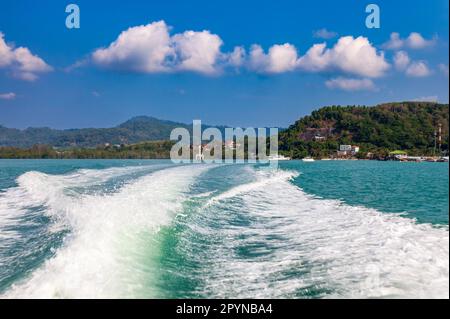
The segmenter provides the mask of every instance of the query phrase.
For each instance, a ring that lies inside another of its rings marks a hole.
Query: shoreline
[[[79,158],[75,157],[65,158],[47,158],[37,157],[15,158],[8,158],[0,157],[0,161],[30,160],[50,160],[54,161],[75,160],[84,160],[88,161],[101,160],[114,160],[135,161],[144,160],[155,161],[159,160],[164,161],[170,161],[170,158],[145,158],[147,157],[139,158],[132,158],[110,157],[88,158]],[[442,160],[433,160],[411,161],[388,160],[372,159],[314,159],[315,162],[339,162],[352,161],[350,162],[359,161],[387,162],[412,163],[449,163],[448,161]],[[289,160],[285,160],[282,162],[302,162],[302,159],[291,159]]]

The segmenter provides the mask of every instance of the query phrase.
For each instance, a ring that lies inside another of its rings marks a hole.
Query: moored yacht
[[[290,157],[286,157],[282,155],[278,155],[279,154],[275,155],[270,155],[268,158],[269,161],[285,161],[290,160]]]

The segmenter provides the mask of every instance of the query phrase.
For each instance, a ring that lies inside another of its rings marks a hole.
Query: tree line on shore
[[[164,159],[169,158],[170,152],[173,142],[171,141],[151,141],[129,145],[105,146],[94,148],[78,148],[56,149],[48,145],[35,145],[30,148],[4,147],[0,147],[0,158],[9,159]]]
[[[409,155],[435,155],[448,154],[449,136],[448,132],[449,114],[448,104],[444,104],[425,102],[404,102],[402,103],[386,103],[374,107],[358,106],[330,106],[313,111],[311,115],[301,118],[286,130],[280,133],[279,144],[280,152],[293,158],[302,158],[308,156],[323,158],[333,156],[339,148],[339,145],[356,145],[360,147],[360,151],[355,156],[359,158],[385,159],[391,151],[398,150],[407,151]]]
[[[354,157],[361,158],[386,159],[391,151],[398,150],[407,151],[409,155],[425,155],[429,156],[448,154],[449,142],[449,115],[448,104],[443,104],[427,102],[404,102],[400,103],[387,103],[372,107],[362,106],[335,106],[323,107],[300,119],[279,134],[279,149],[281,154],[297,159],[309,156],[320,158],[334,157],[341,144],[359,146],[360,150]],[[0,147],[0,158],[18,159],[23,158],[64,159],[68,158],[83,159],[108,158],[129,159],[161,159],[170,157],[170,151],[175,141],[163,140],[142,142],[128,145],[103,145],[95,147],[77,147],[57,148],[50,145],[36,145],[26,148],[11,146]]]

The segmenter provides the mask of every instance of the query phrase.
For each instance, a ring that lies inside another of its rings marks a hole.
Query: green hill
[[[145,141],[168,140],[172,129],[179,127],[190,129],[193,127],[186,124],[162,120],[146,116],[137,116],[113,128],[95,128],[75,129],[59,130],[47,128],[28,128],[23,130],[8,128],[0,126],[0,146],[27,147],[40,144],[66,148],[83,147],[93,147],[107,143],[114,144],[131,144]]]
[[[448,153],[448,144],[449,108],[448,104],[443,104],[424,102],[404,102],[402,103],[388,103],[372,107],[362,106],[334,106],[324,107],[300,119],[280,134],[280,152],[296,158],[300,158],[310,155],[317,157],[327,157],[334,153],[338,148],[340,144],[349,144],[361,146],[361,151],[359,156],[363,157],[368,152],[372,152],[379,156],[383,156],[391,150],[406,150],[410,154],[433,155],[435,141],[434,134],[440,123],[442,127],[442,150]]]

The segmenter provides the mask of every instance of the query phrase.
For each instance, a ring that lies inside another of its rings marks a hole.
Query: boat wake
[[[23,192],[30,202],[25,206],[40,204],[45,207],[45,213],[70,231],[53,257],[49,259],[28,278],[14,285],[5,293],[4,297],[35,298],[95,298],[136,297],[137,291],[141,289],[138,283],[143,278],[149,283],[147,278],[152,275],[138,263],[140,255],[150,254],[152,250],[152,235],[162,227],[169,225],[173,217],[181,209],[183,200],[194,177],[204,171],[205,167],[180,167],[161,170],[142,177],[124,186],[115,193],[99,194],[84,194],[73,196],[66,194],[67,187],[85,185],[99,178],[106,180],[112,176],[116,176],[117,171],[94,171],[80,179],[80,172],[70,176],[53,176],[35,172],[27,173],[18,178],[19,187],[11,192]]]
[[[67,175],[51,175],[30,171],[17,178],[18,186],[0,194],[0,265],[2,269],[19,269],[23,274],[21,279],[8,284],[2,298],[100,298],[197,297],[259,298],[449,298],[449,228],[417,223],[412,219],[309,195],[292,183],[290,179],[298,177],[298,172],[248,166],[189,165],[156,169],[150,172],[138,167],[78,171]],[[21,270],[24,258],[31,261],[32,267]],[[109,181],[123,175],[129,177],[118,183]],[[39,251],[43,252],[40,260],[33,257]],[[15,276],[0,271],[0,276]]]
[[[395,214],[389,214],[362,207],[349,206],[339,201],[317,198],[307,194],[289,181],[297,174],[285,171],[260,170],[255,172],[256,181],[235,187],[210,199],[204,212],[199,212],[196,233],[189,238],[196,238],[200,233],[210,245],[209,250],[202,246],[195,260],[199,263],[208,258],[214,261],[203,273],[203,295],[228,298],[303,298],[307,297],[342,298],[449,298],[449,243],[448,228],[436,228],[427,224],[417,224],[414,220]]]

